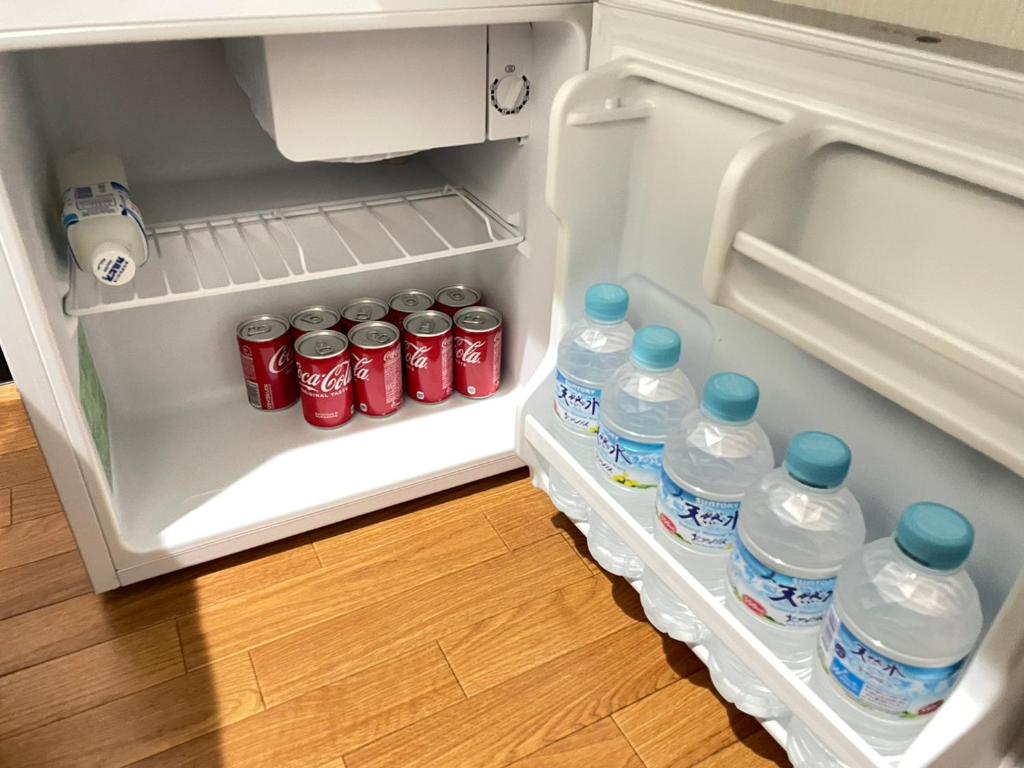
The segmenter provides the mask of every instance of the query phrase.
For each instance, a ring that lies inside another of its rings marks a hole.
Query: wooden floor
[[[16,390],[0,386],[0,766],[282,766],[365,768],[380,766],[661,767],[748,768],[786,764],[783,752],[754,721],[722,703],[701,664],[683,645],[668,640],[645,623],[636,593],[622,580],[607,577],[590,561],[580,536],[520,472],[456,489],[231,558],[100,596],[92,594]]]

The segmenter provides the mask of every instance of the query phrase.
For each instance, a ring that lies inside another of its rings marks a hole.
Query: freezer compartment
[[[978,535],[967,567],[980,592],[988,632],[960,686],[909,751],[907,765],[928,765],[939,748],[993,715],[1016,673],[1016,654],[997,630],[1020,622],[1023,582],[1018,554],[1024,540],[1017,518],[1024,505],[1024,481],[1008,467],[968,446],[960,434],[831,359],[825,351],[851,355],[860,348],[884,355],[893,351],[884,335],[868,330],[822,347],[805,344],[804,338],[823,333],[845,307],[828,294],[814,304],[800,288],[746,267],[744,245],[756,236],[820,268],[842,262],[844,279],[872,292],[920,313],[941,313],[944,286],[972,262],[952,236],[928,241],[937,258],[907,253],[910,242],[935,213],[962,221],[992,216],[1005,237],[1019,224],[1019,207],[1004,197],[953,181],[924,149],[916,170],[862,137],[852,158],[842,143],[815,157],[813,150],[788,152],[794,174],[750,175],[751,157],[772,158],[770,147],[808,130],[808,119],[841,122],[852,115],[823,101],[832,91],[804,100],[777,86],[778,70],[744,70],[750,81],[733,76],[730,42],[718,40],[725,54],[706,71],[686,57],[719,50],[712,44],[700,49],[689,36],[703,31],[664,30],[652,19],[645,31],[673,42],[688,65],[676,67],[637,52],[634,33],[605,28],[602,43],[614,56],[566,86],[556,99],[547,197],[562,226],[551,349],[530,385],[520,427],[519,449],[540,474],[556,469],[717,634],[849,765],[881,767],[889,762],[843,725],[825,705],[741,626],[604,491],[592,466],[569,453],[551,416],[557,340],[580,312],[586,287],[598,281],[620,281],[630,291],[633,327],[656,323],[674,327],[683,337],[682,367],[699,391],[711,372],[734,370],[752,376],[762,388],[758,416],[780,461],[793,434],[813,428],[838,434],[852,447],[853,465],[848,484],[863,507],[870,541],[891,534],[904,507],[924,498],[950,504],[970,517]],[[973,325],[958,308],[948,313],[957,333],[975,332],[990,340],[1005,337],[985,332],[986,324],[1004,322],[1011,305],[1002,285],[990,291],[998,306],[978,309],[982,320]],[[708,288],[707,274],[719,264],[720,246],[734,249],[728,267],[743,275],[719,294]],[[1003,248],[978,258],[992,267],[983,284],[1017,275]],[[771,324],[750,307],[798,307],[803,313],[777,314]],[[987,401],[984,392],[962,387],[959,394],[999,409],[1009,401]],[[890,210],[899,220],[884,227],[872,224]],[[1002,423],[1019,421],[1019,411],[1002,410]],[[784,740],[785,724],[768,723],[773,735]],[[950,404],[950,416],[972,418],[970,413]],[[916,199],[929,215],[912,216]],[[918,278],[925,264],[943,265]],[[741,301],[722,300],[734,288]],[[988,134],[978,141],[999,144]]]
[[[225,44],[232,71],[248,95],[254,114],[285,157],[293,160],[362,161],[438,147],[467,144],[484,141],[486,129],[487,26],[466,26],[395,30],[373,30],[314,35],[287,35],[229,40]]]

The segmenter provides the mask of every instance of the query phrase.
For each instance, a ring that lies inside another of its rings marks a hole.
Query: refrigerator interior
[[[532,136],[424,152],[395,160],[360,163],[295,163],[284,159],[258,123],[225,62],[223,40],[207,40],[85,47],[6,54],[0,61],[6,109],[0,138],[23,151],[5,153],[5,182],[17,185],[18,226],[31,247],[33,277],[58,347],[71,390],[92,403],[99,388],[106,402],[107,428],[94,429],[81,463],[101,475],[92,491],[108,548],[122,584],[518,466],[514,437],[518,393],[546,350],[550,320],[549,294],[551,259],[531,252],[525,231],[551,242],[554,221],[543,207],[542,182],[547,113],[557,85],[585,65],[585,39],[576,23],[534,23],[534,63]],[[339,306],[362,295],[384,297],[406,287],[438,288],[455,283],[473,284],[504,317],[503,375],[498,395],[478,402],[458,397],[435,407],[408,401],[398,414],[383,420],[359,416],[340,430],[318,430],[304,423],[299,405],[282,412],[257,412],[245,399],[234,334],[238,322],[257,313],[289,314],[316,302]],[[69,275],[58,221],[53,163],[64,150],[96,146],[120,155],[150,234],[150,259],[130,288],[100,288],[84,274]]]

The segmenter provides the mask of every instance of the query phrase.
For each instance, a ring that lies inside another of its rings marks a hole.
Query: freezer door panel
[[[698,389],[712,372],[732,369],[753,376],[761,386],[760,419],[780,457],[791,435],[818,428],[841,435],[854,449],[850,485],[866,512],[869,540],[890,535],[901,511],[912,501],[934,498],[962,510],[976,526],[977,542],[968,567],[981,595],[987,625],[1008,626],[1021,598],[1019,515],[1024,503],[1024,339],[1015,329],[1024,326],[1023,274],[1017,246],[1024,235],[1024,141],[1015,126],[1024,118],[1024,80],[1011,53],[995,68],[990,52],[952,43],[929,56],[912,46],[847,35],[831,28],[758,17],[715,5],[637,0],[596,5],[590,70],[563,87],[554,103],[546,198],[560,223],[549,354],[528,390],[520,420],[519,448],[543,488],[552,471],[568,479],[585,500],[709,626],[850,766],[882,765],[886,761],[852,732],[751,636],[615,502],[584,459],[570,451],[551,414],[557,340],[581,312],[584,292],[592,282],[615,280],[629,288],[632,325],[669,324],[683,336],[683,368]],[[1013,651],[989,634],[977,652],[970,674],[906,757],[906,765],[948,764],[973,739],[990,739],[981,754],[1000,755],[1011,714],[1001,709],[986,670],[1013,680]],[[772,722],[765,725],[783,741],[786,727]]]

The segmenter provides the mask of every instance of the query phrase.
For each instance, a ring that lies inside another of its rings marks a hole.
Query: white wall
[[[871,19],[1017,49],[1024,49],[1024,3],[1014,0],[777,0],[778,2]]]

